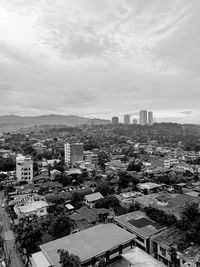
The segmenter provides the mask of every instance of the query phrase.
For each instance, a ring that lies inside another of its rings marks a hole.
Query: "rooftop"
[[[32,202],[27,204],[23,206],[20,206],[18,207],[21,212],[23,213],[27,213],[35,211],[44,207],[47,207],[48,205],[49,204],[45,201],[34,201]]]
[[[60,267],[59,260],[59,256],[57,250],[60,248],[68,250],[71,253],[79,256],[82,262],[84,262],[113,248],[119,245],[134,239],[135,235],[132,234],[113,224],[101,224],[96,226],[95,226],[73,234],[50,242],[42,245],[40,247],[43,252],[50,262],[56,267]]]
[[[135,233],[140,235],[146,238],[150,237],[150,236],[155,234],[166,228],[166,227],[160,225],[149,219],[144,212],[140,211],[137,211],[123,215],[115,217],[114,220],[118,223],[124,226]]]
[[[33,265],[34,267],[35,265],[35,263],[40,262],[41,265],[39,266],[45,267],[49,267],[50,265],[50,263],[42,252],[43,251],[38,251],[40,252],[37,252],[33,254],[32,253],[31,262]]]
[[[145,252],[141,249],[137,247],[134,247],[133,249],[123,254],[122,255],[123,258],[133,266],[138,267],[165,267],[165,265],[161,262],[158,261],[150,255]]]
[[[172,246],[177,246],[184,238],[184,232],[177,228],[178,227],[173,226],[168,228],[163,232],[163,233],[158,236],[154,238],[154,242],[155,241],[161,245],[165,247]]]
[[[86,200],[89,202],[97,201],[98,200],[102,198],[103,198],[103,197],[100,192],[95,192],[97,193],[93,193],[85,196]]]
[[[139,183],[138,186],[139,188],[144,190],[145,189],[149,190],[160,187],[166,184],[158,184],[150,182],[146,182],[148,183]]]

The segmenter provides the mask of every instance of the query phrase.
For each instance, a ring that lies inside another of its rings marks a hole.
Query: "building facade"
[[[119,118],[115,116],[113,117],[112,118],[112,124],[115,125],[119,124]]]
[[[83,161],[83,143],[67,143],[64,145],[65,159],[65,163],[73,163],[79,161]]]
[[[135,118],[134,117],[133,122],[134,125],[137,124],[137,119]]]
[[[29,183],[32,183],[33,177],[33,161],[30,156],[17,155],[19,156],[16,157],[16,176],[19,182],[20,181],[25,181]]]
[[[130,124],[130,115],[124,115],[124,124]]]
[[[153,113],[154,112],[150,111],[148,113],[148,125],[151,125],[149,126],[153,125],[154,121],[153,117]]]
[[[147,110],[141,110],[139,113],[139,124],[142,125],[147,125]]]

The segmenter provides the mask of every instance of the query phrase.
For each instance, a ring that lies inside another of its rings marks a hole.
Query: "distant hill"
[[[51,115],[46,115],[30,117],[25,117],[12,115],[8,115],[0,116],[0,128],[12,128],[27,127],[37,125],[63,125],[75,127],[73,126],[79,126],[84,124],[88,125],[92,125],[109,124],[110,122],[109,120],[99,119],[93,119],[71,115],[61,115],[49,114]]]

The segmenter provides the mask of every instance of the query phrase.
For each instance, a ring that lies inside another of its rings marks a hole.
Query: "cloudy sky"
[[[130,114],[135,115],[141,109],[153,110],[158,121],[165,120],[200,123],[200,25],[200,0],[61,0],[0,0],[0,114],[35,115],[54,113],[59,114],[72,114],[90,117],[110,118],[114,115]]]

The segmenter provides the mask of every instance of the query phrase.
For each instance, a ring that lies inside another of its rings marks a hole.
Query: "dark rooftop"
[[[146,218],[141,218],[137,220],[132,219],[134,220],[127,221],[129,222],[129,223],[138,228],[142,228],[150,225],[154,227],[159,230],[160,229],[161,229],[164,227],[154,222],[153,221]]]

